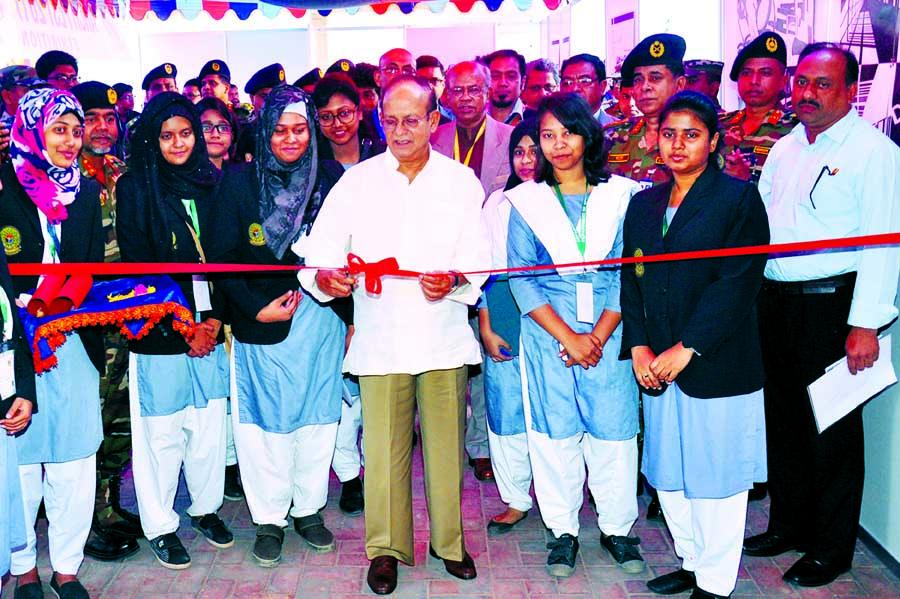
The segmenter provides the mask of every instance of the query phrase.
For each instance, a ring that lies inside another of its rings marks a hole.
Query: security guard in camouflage
[[[738,83],[738,92],[745,105],[742,109],[722,115],[719,127],[725,132],[720,150],[725,158],[725,172],[740,179],[757,182],[769,152],[776,141],[790,132],[798,122],[794,114],[784,110],[781,102],[787,82],[786,63],[787,50],[784,41],[777,33],[765,31],[740,51],[730,72],[730,78]]]
[[[685,50],[685,40],[679,36],[670,34],[656,34],[643,39],[628,55],[622,65],[622,87],[632,87],[634,100],[643,116],[610,125],[605,131],[611,145],[607,166],[611,173],[627,177],[639,183],[645,188],[669,181],[671,177],[660,156],[657,142],[659,114],[670,97],[685,87],[682,62]]]
[[[131,437],[127,370],[128,362],[127,340],[120,331],[110,328],[105,332],[106,370],[100,380],[100,392],[104,438],[97,455],[97,473],[98,481],[92,534],[85,548],[85,554],[100,560],[111,561],[122,559],[139,551],[136,539],[143,535],[138,517],[123,510],[119,504],[120,486],[120,474],[131,459]],[[79,84],[71,90],[85,110],[85,125],[83,149],[79,163],[81,176],[98,182],[101,186],[100,200],[105,243],[105,262],[116,262],[120,260],[115,233],[116,204],[115,199],[115,182],[126,170],[125,164],[111,153],[117,141],[118,121],[115,109],[117,95],[111,86],[94,81]]]

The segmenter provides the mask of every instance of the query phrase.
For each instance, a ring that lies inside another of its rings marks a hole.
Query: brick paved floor
[[[467,545],[478,567],[478,579],[464,583],[446,574],[441,563],[427,556],[428,531],[420,452],[415,458],[414,497],[417,567],[401,566],[395,598],[486,598],[509,599],[552,597],[578,598],[633,599],[655,597],[645,587],[645,581],[678,566],[665,526],[643,520],[647,496],[640,498],[641,517],[633,532],[641,537],[641,550],[649,567],[640,575],[628,575],[617,568],[599,544],[599,531],[587,505],[581,513],[581,548],[574,577],[555,581],[545,573],[547,534],[535,509],[513,532],[501,537],[488,537],[484,528],[489,518],[503,510],[495,485],[476,482],[469,469],[465,475],[463,516]],[[143,540],[141,553],[123,563],[102,563],[87,559],[79,575],[94,599],[303,599],[373,597],[365,582],[368,561],[365,556],[363,516],[345,517],[336,507],[340,486],[333,477],[324,520],[337,538],[337,551],[320,555],[309,550],[292,528],[287,530],[284,546],[284,561],[275,569],[258,568],[249,555],[255,532],[245,502],[226,502],[220,513],[236,535],[235,547],[218,551],[196,535],[183,516],[180,536],[192,555],[193,567],[177,573],[160,567]],[[792,553],[775,558],[744,558],[734,597],[758,599],[774,597],[829,599],[834,598],[857,598],[900,599],[900,581],[860,543],[852,571],[825,588],[800,589],[783,584],[780,576],[800,555]],[[47,597],[53,597],[48,585],[50,573],[46,545],[46,522],[39,526],[39,565]],[[748,520],[748,535],[765,530],[767,502],[751,504]],[[181,510],[188,504],[183,488],[176,503]],[[12,598],[12,583],[3,586],[3,596]],[[126,500],[133,502],[133,493],[128,489]]]

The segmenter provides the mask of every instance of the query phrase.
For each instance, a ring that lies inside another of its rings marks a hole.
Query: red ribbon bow
[[[422,273],[406,270],[401,270],[395,257],[386,258],[374,263],[367,263],[361,258],[353,253],[349,253],[347,258],[348,264],[348,275],[356,275],[363,274],[365,281],[366,292],[377,295],[382,292],[382,284],[381,277],[386,276],[396,276],[417,277]]]

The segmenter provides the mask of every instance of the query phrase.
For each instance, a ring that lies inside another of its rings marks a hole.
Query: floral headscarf
[[[83,124],[84,118],[82,106],[70,92],[48,88],[30,90],[20,101],[11,132],[11,159],[17,178],[30,198],[51,223],[56,224],[66,219],[68,215],[65,207],[73,202],[80,188],[80,174],[77,159],[69,168],[61,168],[51,163],[44,139],[44,132],[55,120],[67,113],[73,113]]]

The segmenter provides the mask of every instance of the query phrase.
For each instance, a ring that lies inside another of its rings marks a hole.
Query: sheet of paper
[[[193,290],[196,308],[197,312],[204,312],[212,309],[211,303],[210,290],[205,275],[193,275]]]
[[[873,396],[898,381],[891,359],[891,335],[887,334],[879,339],[880,350],[879,357],[874,366],[852,375],[848,369],[846,357],[828,367],[824,375],[808,386],[808,390],[818,430],[820,433],[836,422]]]
[[[585,323],[594,324],[593,289],[592,283],[586,282],[576,282],[576,319],[580,322]]]
[[[6,399],[11,397],[16,393],[14,359],[15,350],[8,350],[0,353],[0,399]],[[4,419],[6,414],[0,414],[0,419]]]

